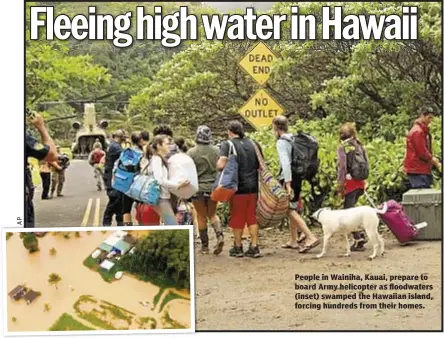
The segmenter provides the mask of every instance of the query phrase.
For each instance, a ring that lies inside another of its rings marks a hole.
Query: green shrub
[[[405,182],[406,178],[403,169],[403,162],[405,154],[405,137],[411,125],[407,115],[401,115],[396,117],[382,116],[378,125],[374,126],[363,126],[358,132],[358,137],[363,140],[368,155],[370,168],[370,175],[367,181],[367,193],[377,204],[390,199],[401,200],[402,194],[406,191]],[[290,133],[296,133],[299,129],[316,137],[319,143],[319,156],[321,163],[313,194],[309,183],[304,181],[301,195],[304,202],[304,215],[306,216],[321,207],[342,208],[343,202],[337,194],[337,159],[338,133],[341,122],[330,116],[322,120],[305,121],[299,119],[290,129]],[[266,128],[248,135],[260,144],[263,150],[264,156],[269,168],[277,178],[279,170],[279,164],[273,132]],[[442,157],[441,142],[441,118],[437,117],[430,127],[433,140],[434,155]],[[228,222],[229,215],[229,209],[227,204],[220,204],[218,212],[224,225]],[[357,204],[368,204],[364,196]],[[441,182],[435,182],[435,187],[439,188]]]
[[[49,331],[77,331],[82,330],[86,331],[95,330],[94,328],[86,326],[78,321],[73,317],[67,313],[63,313],[57,320],[49,329]]]
[[[39,251],[39,247],[38,238],[36,237],[34,233],[26,233],[21,233],[20,235],[23,241],[23,244],[25,248],[30,252],[28,253],[33,253]],[[23,238],[22,235],[22,234],[23,234]]]

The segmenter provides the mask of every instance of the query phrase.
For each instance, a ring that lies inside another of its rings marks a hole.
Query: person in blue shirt
[[[37,140],[27,129],[25,137],[25,213],[25,228],[31,228],[35,227],[35,217],[33,201],[34,193],[34,188],[31,170],[28,161],[29,158],[34,158],[40,161],[44,160],[48,162],[53,162],[57,160],[57,154],[54,142],[50,136],[45,126],[43,118],[35,112],[31,121],[30,122],[35,128],[40,135],[41,141]]]

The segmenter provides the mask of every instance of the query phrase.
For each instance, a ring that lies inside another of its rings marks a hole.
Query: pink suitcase
[[[387,202],[387,213],[379,215],[381,219],[388,227],[401,244],[403,244],[413,240],[418,234],[418,230],[414,223],[406,214],[402,205],[392,199]]]

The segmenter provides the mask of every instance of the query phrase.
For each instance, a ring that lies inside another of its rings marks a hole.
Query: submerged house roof
[[[104,242],[106,244],[111,246],[115,246],[115,244],[121,240],[121,238],[114,235],[112,235],[108,237]]]
[[[99,247],[102,250],[107,252],[111,252],[113,249],[114,248],[110,245],[106,243],[101,243]]]
[[[29,292],[25,294],[24,298],[27,302],[31,302],[35,299],[40,295],[38,292],[31,290]]]
[[[14,297],[21,293],[25,292],[25,287],[21,285],[19,285],[17,286],[7,294],[11,297]]]
[[[100,267],[108,271],[112,269],[112,268],[115,264],[112,262],[108,260],[104,260],[100,265]]]
[[[130,250],[132,246],[132,245],[122,240],[120,240],[114,245],[114,249],[115,248],[122,252],[126,252]]]
[[[128,232],[120,230],[116,232],[113,235],[116,237],[122,238],[126,236],[127,234],[128,236]]]

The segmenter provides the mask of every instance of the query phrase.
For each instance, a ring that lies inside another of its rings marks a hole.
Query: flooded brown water
[[[159,287],[150,283],[141,281],[131,276],[124,274],[121,280],[108,283],[102,279],[99,273],[91,270],[84,266],[83,262],[112,232],[95,231],[88,234],[81,231],[81,238],[76,238],[73,233],[70,239],[66,239],[60,234],[54,236],[51,232],[39,240],[40,251],[30,255],[23,245],[18,232],[14,234],[6,243],[7,293],[20,284],[25,283],[27,287],[42,293],[30,306],[22,299],[17,301],[7,298],[8,331],[47,331],[63,313],[68,313],[78,320],[73,305],[81,295],[91,295],[97,299],[104,300],[132,312],[141,317],[149,316],[156,319],[160,328],[162,314],[151,311],[151,306],[145,307],[141,305],[139,301],[147,301],[152,304],[154,296],[158,293]],[[186,300],[186,306],[180,303],[176,305],[171,302],[170,317],[190,328],[190,302]],[[58,285],[58,289],[48,283],[48,278],[51,273],[56,273],[61,277],[61,281]],[[44,304],[48,302],[51,308],[50,312],[44,312]],[[57,250],[56,255],[51,256],[49,252],[52,247]],[[17,319],[15,323],[11,320],[14,316]]]

